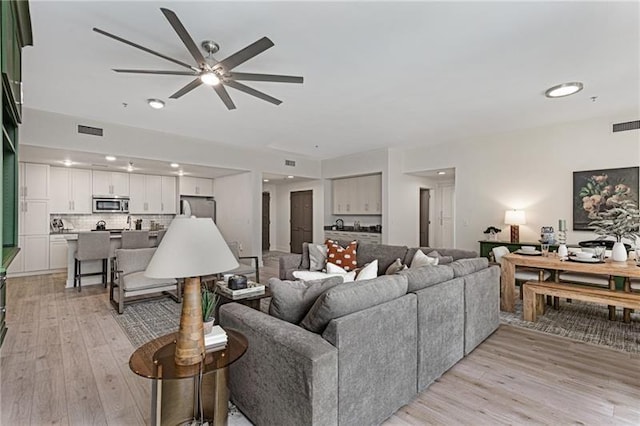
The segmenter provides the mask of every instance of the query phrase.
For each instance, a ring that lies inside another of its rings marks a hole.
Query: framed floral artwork
[[[573,172],[573,231],[591,230],[588,224],[596,218],[597,213],[608,210],[615,202],[625,199],[630,199],[637,203],[640,197],[639,186],[639,167],[622,168]]]

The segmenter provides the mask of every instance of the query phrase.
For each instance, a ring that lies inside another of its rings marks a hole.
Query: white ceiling
[[[79,2],[31,1],[34,46],[24,50],[24,94],[27,107],[249,147],[267,147],[320,158],[394,146],[430,144],[619,113],[639,109],[640,43],[639,2],[403,2]],[[221,45],[218,60],[267,35],[276,46],[238,67],[236,71],[298,75],[304,76],[305,84],[247,83],[284,101],[278,107],[229,88],[238,109],[229,112],[211,89],[203,86],[175,101],[167,97],[189,81],[190,77],[121,75],[110,68],[180,69],[178,66],[93,32],[94,26],[191,64],[191,57],[158,8],[162,6],[174,10],[196,42],[213,38]],[[585,90],[574,96],[549,101],[542,92],[554,84],[575,80],[584,82]],[[168,103],[164,110],[154,111],[145,104],[146,98],[162,98]]]

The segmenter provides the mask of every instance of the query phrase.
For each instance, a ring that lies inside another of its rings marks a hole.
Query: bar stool
[[[149,231],[143,230],[131,230],[129,231],[123,231],[121,238],[121,249],[128,249],[149,248]]]
[[[77,250],[74,257],[74,287],[78,286],[78,292],[81,292],[81,277],[101,275],[105,288],[107,284],[107,263],[110,256],[110,233],[102,231],[89,232],[79,233],[77,243]],[[90,260],[102,260],[102,271],[100,272],[82,274],[81,269],[81,262]]]
[[[167,229],[162,229],[158,231],[157,232],[156,242],[155,245],[156,247],[159,246],[163,238],[167,231],[165,230]]]

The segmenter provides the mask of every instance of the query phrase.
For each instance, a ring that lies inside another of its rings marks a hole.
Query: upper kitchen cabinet
[[[90,170],[74,169],[55,167],[51,167],[50,172],[50,190],[51,194],[50,203],[50,213],[55,214],[90,214],[92,211],[91,198],[92,200],[92,184],[91,186],[92,175]]]
[[[97,171],[93,171],[93,196],[130,196],[130,185],[129,174],[117,172]]]
[[[382,211],[382,181],[381,174],[370,175],[351,178],[333,179],[333,214],[338,215],[381,215]]]
[[[129,211],[133,214],[158,214],[162,213],[162,177],[150,175],[130,174],[130,196]]]
[[[177,207],[176,178],[169,176],[162,176],[161,179],[162,193],[162,197],[161,212],[164,214],[177,214]]]
[[[22,184],[20,191],[20,196],[26,200],[47,200],[50,198],[49,191],[49,179],[50,167],[49,165],[30,163],[20,163],[19,168],[19,180]]]
[[[213,197],[213,179],[200,178],[194,177],[182,176],[179,183],[180,189],[180,195],[194,196]]]

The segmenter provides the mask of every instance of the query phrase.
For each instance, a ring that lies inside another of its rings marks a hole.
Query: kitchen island
[[[77,245],[78,233],[61,233],[64,237],[67,243],[67,273],[66,288],[72,288],[74,283],[74,261]],[[102,268],[102,263],[100,259],[93,261],[82,261],[82,274],[86,273],[101,272]],[[121,233],[111,233],[110,238],[110,243],[109,258],[115,257],[115,250],[121,247]],[[82,286],[97,284],[102,284],[102,280],[101,275],[82,277]],[[155,247],[158,231],[149,231],[149,247]],[[111,276],[111,261],[108,262],[107,276],[109,280]]]

